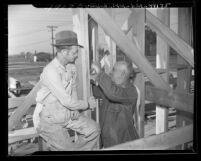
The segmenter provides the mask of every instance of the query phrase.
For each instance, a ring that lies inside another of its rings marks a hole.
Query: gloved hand
[[[75,120],[79,119],[80,114],[79,111],[75,110],[77,111],[70,111],[71,120]]]
[[[96,100],[92,95],[91,98],[90,96],[88,100],[89,106],[89,108],[92,109],[96,108]]]
[[[90,78],[91,80],[95,81],[98,75],[101,71],[100,63],[98,62],[93,62],[92,66],[91,64]]]

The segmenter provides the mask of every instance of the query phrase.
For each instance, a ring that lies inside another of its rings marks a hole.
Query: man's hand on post
[[[90,96],[88,100],[89,106],[89,108],[92,109],[96,108],[96,100],[92,95],[91,98]]]
[[[101,71],[100,63],[98,62],[93,62],[93,64],[91,66],[90,79],[94,81],[96,81],[96,79],[98,75]]]

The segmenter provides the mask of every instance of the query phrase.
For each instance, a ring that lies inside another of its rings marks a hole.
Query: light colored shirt
[[[45,101],[49,103],[53,102],[58,101],[65,107],[68,109],[73,110],[85,109],[88,107],[88,103],[86,101],[80,100],[77,99],[76,84],[76,78],[77,74],[75,65],[73,64],[69,64],[65,67],[61,65],[57,58],[53,58],[55,59],[45,67],[42,74],[40,78],[42,82],[42,87],[37,94],[36,101],[40,103],[45,99]]]
[[[86,109],[88,106],[88,102],[87,102],[83,100],[78,100],[77,98],[76,85],[76,78],[77,74],[75,65],[73,64],[69,64],[65,67],[59,62],[57,58],[54,58],[43,70],[43,71],[40,77],[42,85],[41,89],[38,92],[36,98],[37,105],[33,116],[34,125],[35,129],[38,125],[39,121],[39,114],[43,109],[42,103],[43,104],[55,104],[55,106],[59,103],[60,107],[65,108],[66,110],[66,116],[69,117],[70,111],[71,110],[75,110]],[[51,110],[49,105],[47,110]],[[59,107],[55,107],[55,108],[56,109]]]

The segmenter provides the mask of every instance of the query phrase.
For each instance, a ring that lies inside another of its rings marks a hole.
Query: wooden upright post
[[[105,34],[105,38],[106,36],[108,40],[107,45],[108,43],[108,48],[110,52],[111,56],[109,57],[112,59],[109,60],[111,65],[110,72],[112,69],[112,68],[116,61],[116,44],[112,38],[110,36],[106,35],[106,32]],[[110,16],[115,20],[115,18],[114,9],[112,8],[107,8],[105,9]]]
[[[134,13],[130,20],[128,20],[128,26],[131,26],[131,24],[135,24],[132,28],[132,39],[134,44],[138,47],[141,52],[141,53],[144,57],[145,53],[145,9],[137,9],[133,10]],[[145,97],[145,92],[144,94],[145,88],[145,83],[144,74],[140,72],[140,73],[137,74],[135,82],[136,86],[139,88],[140,92],[140,98],[141,96],[140,104],[140,108],[135,111],[139,114],[137,120],[137,128],[140,138],[143,138],[144,136],[144,115]]]
[[[190,45],[192,45],[191,39],[192,33],[192,13],[191,8],[179,8],[178,11],[178,33],[180,37]],[[183,64],[188,66],[188,68],[183,70],[178,70],[177,73],[177,86],[176,90],[181,92],[188,93],[190,92],[190,88],[191,72],[191,68],[189,64],[180,56],[178,54],[177,59],[177,64]],[[176,126],[179,127],[187,125],[193,122],[192,118],[193,117],[191,114],[178,110],[176,112]]]
[[[73,29],[77,34],[78,39],[78,43],[84,46],[84,48],[82,49],[80,49],[80,53],[77,61],[76,62],[77,71],[79,71],[78,74],[78,80],[79,82],[77,88],[78,98],[81,99],[88,100],[88,98],[90,95],[90,91],[89,72],[89,45],[88,26],[88,16],[87,12],[83,9],[72,9],[73,17]],[[91,117],[91,111],[86,111],[85,114],[90,117]]]
[[[158,68],[167,69],[167,73],[164,74],[163,77],[166,82],[169,83],[168,79],[169,79],[168,75],[169,57],[169,47],[166,42],[164,42],[158,35],[157,38],[157,42],[156,47],[157,45],[156,56],[156,68]],[[168,110],[169,109],[158,106],[156,106],[156,134],[163,133],[161,132],[166,132],[168,129]],[[168,8],[163,8],[165,9],[157,9],[157,16],[165,25],[169,26],[169,22],[170,20],[169,18],[170,12]]]

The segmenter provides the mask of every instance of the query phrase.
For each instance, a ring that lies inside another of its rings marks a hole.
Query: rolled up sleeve
[[[57,98],[62,105],[71,110],[75,110],[86,109],[88,107],[88,103],[85,101],[81,100],[77,100],[72,97],[68,94],[66,92],[64,87],[63,86],[61,78],[59,74],[60,73],[57,73],[56,69],[50,67],[46,67],[48,68],[45,68],[41,77],[42,79],[42,81],[47,88],[50,89],[51,93]]]

